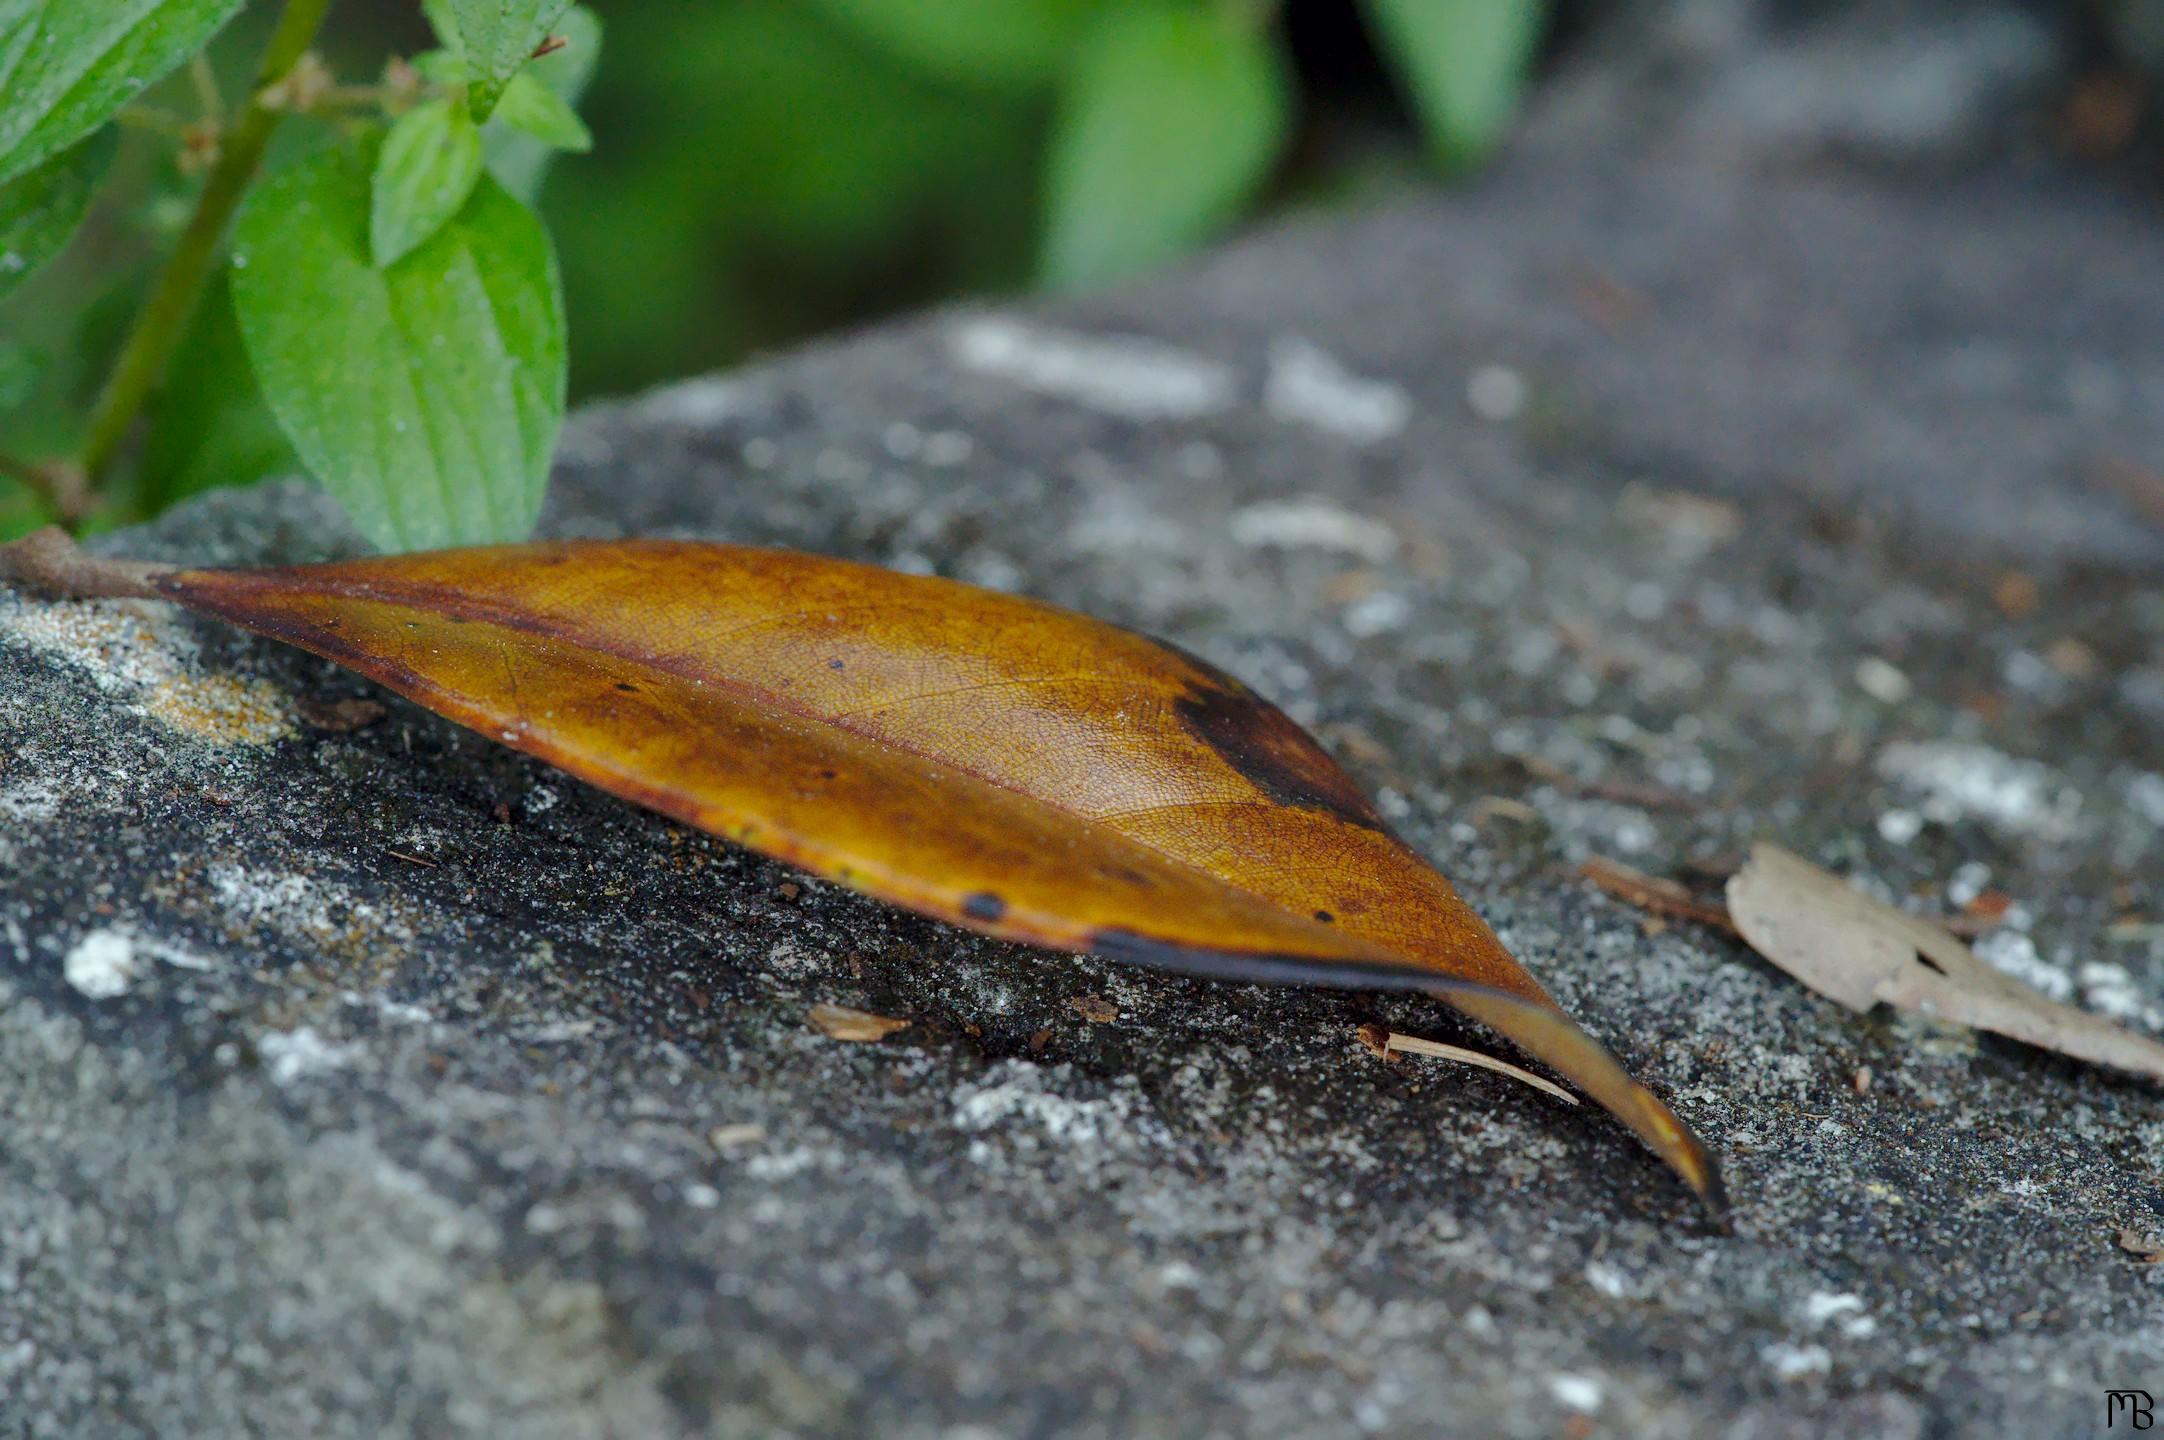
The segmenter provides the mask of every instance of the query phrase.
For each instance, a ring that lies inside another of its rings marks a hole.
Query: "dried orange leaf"
[[[907,1019],[886,1016],[838,1005],[819,1003],[810,1008],[807,1018],[811,1026],[830,1039],[854,1042],[876,1042],[911,1025]]]
[[[2059,1003],[1984,963],[1948,931],[1862,894],[1835,875],[1778,846],[1760,843],[1726,889],[1730,912],[1740,933],[1760,954],[1813,989],[1853,1009],[1866,1012],[1880,1002],[2006,1036],[2073,1057],[2164,1079],[2164,1045],[2127,1031],[2094,1014]]]
[[[443,552],[254,571],[137,567],[85,557],[52,531],[0,550],[0,572],[73,593],[158,595],[330,658],[458,721],[628,799],[885,900],[991,935],[1209,977],[1426,991],[1505,1035],[1609,1109],[1719,1209],[1716,1168],[1689,1129],[1550,999],[1438,872],[1392,834],[1354,782],[1288,717],[1209,664],[1130,631],[1012,595],[810,555],[692,542],[558,543]]]

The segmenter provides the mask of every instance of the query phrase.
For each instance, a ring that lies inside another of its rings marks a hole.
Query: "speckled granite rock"
[[[2164,1389],[2161,1283],[2115,1237],[2164,1229],[2164,1094],[2010,1044],[1841,1012],[1710,930],[1656,926],[1575,878],[1588,854],[1678,874],[1770,835],[1929,911],[1996,887],[2016,902],[1987,955],[2151,1031],[2164,1030],[2164,955],[2153,924],[2164,867],[2164,547],[2128,495],[2080,482],[2095,455],[2164,460],[2164,241],[2131,204],[2063,182],[1965,183],[1915,204],[1852,179],[1592,168],[1509,174],[1457,199],[1268,234],[1157,287],[1058,308],[939,315],[580,417],[567,436],[549,527],[558,534],[694,533],[812,548],[1022,589],[1171,637],[1251,681],[1313,726],[1558,993],[1725,1154],[1737,1221],[1724,1235],[1617,1126],[1484,1074],[1367,1054],[1358,1024],[1483,1043],[1432,1003],[1194,983],[981,941],[838,891],[611,801],[304,657],[145,605],[55,605],[0,591],[0,1423],[17,1435],[1341,1435],[1895,1436],[2096,1433],[2106,1385]],[[304,490],[213,496],[115,544],[137,554],[222,560],[313,557],[348,547],[334,514]],[[911,1019],[884,1044],[826,1041],[803,1018],[821,1000]]]

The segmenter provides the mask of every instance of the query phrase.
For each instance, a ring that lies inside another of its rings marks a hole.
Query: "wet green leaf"
[[[484,169],[480,131],[465,106],[447,98],[423,103],[398,119],[382,142],[373,175],[370,220],[371,253],[378,268],[392,265],[431,236],[464,205]]]
[[[567,7],[567,0],[426,0],[424,10],[444,45],[465,56],[472,73],[471,107],[476,120],[488,119],[511,77],[527,64]]]
[[[565,342],[560,286],[547,234],[534,215],[487,176],[481,178],[464,209],[404,259],[383,270],[371,265],[368,238],[370,156],[330,151],[270,179],[251,197],[236,226],[231,280],[240,331],[265,399],[304,464],[342,502],[364,536],[386,550],[522,539],[538,512],[564,404]]]
[[[199,51],[239,8],[243,0],[0,0],[0,139],[0,182],[15,178],[88,136],[152,83]]]
[[[0,186],[0,299],[8,294],[64,248],[88,210],[94,189],[103,175],[115,148],[111,132],[107,129]]]

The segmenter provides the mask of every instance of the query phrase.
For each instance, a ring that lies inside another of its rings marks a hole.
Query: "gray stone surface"
[[[1544,978],[1723,1153],[1737,1215],[1724,1235],[1619,1127],[1479,1072],[1372,1058],[1353,1038],[1363,1021],[1479,1045],[1479,1033],[1421,1000],[1203,984],[981,941],[818,883],[610,800],[398,701],[359,729],[322,706],[372,692],[320,662],[144,604],[64,605],[0,591],[0,1425],[15,1435],[1869,1435],[2097,1434],[2104,1386],[2164,1387],[2163,1274],[2118,1247],[2119,1230],[2164,1231],[2164,1096],[2022,1047],[1820,1002],[1717,932],[1654,926],[1575,877],[1591,853],[1678,875],[1769,835],[1934,913],[1987,884],[2017,903],[1986,953],[2150,1031],[2164,1030],[2164,952],[2152,927],[2164,865],[2164,546],[2124,495],[2082,482],[2095,455],[2161,460],[2159,236],[2130,202],[2065,181],[1955,183],[1921,198],[1851,177],[1548,163],[1368,220],[1287,226],[1151,288],[1055,308],[940,314],[581,416],[567,435],[548,528],[557,534],[690,533],[824,550],[1021,589],[1168,636],[1248,679],[1312,726]],[[202,560],[302,559],[348,548],[334,515],[300,488],[213,497],[115,542],[130,553]],[[825,1041],[803,1019],[820,1000],[911,1019],[878,1046]],[[2040,598],[2012,619],[1990,597],[2013,570]]]

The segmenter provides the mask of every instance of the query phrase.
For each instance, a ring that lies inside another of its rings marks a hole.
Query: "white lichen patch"
[[[2074,979],[2066,970],[2043,959],[2031,937],[2003,927],[1980,937],[1972,945],[1974,953],[1993,968],[2030,986],[2055,1001],[2065,1002],[2073,996]]]
[[[343,1067],[350,1061],[349,1048],[328,1042],[312,1027],[303,1025],[291,1031],[266,1032],[258,1041],[257,1049],[273,1082],[284,1085]]]
[[[411,927],[334,882],[293,874],[262,874],[228,862],[211,865],[207,876],[215,900],[237,923],[262,925],[321,945],[350,940],[374,941],[411,939]]]
[[[955,1092],[952,1116],[956,1130],[985,1137],[972,1144],[970,1154],[977,1163],[993,1163],[1000,1152],[988,1139],[996,1133],[1024,1152],[1054,1149],[1066,1152],[1076,1163],[1087,1165],[1162,1145],[1169,1137],[1135,1092],[1123,1087],[1104,1099],[1078,1098],[1059,1093],[1051,1087],[1069,1074],[1066,1067],[1043,1067],[1012,1061],[992,1067],[980,1082],[961,1087]]]
[[[1228,524],[1233,540],[1249,548],[1316,549],[1352,555],[1373,564],[1385,563],[1397,553],[1398,538],[1386,524],[1319,499],[1254,504],[1235,513]]]
[[[293,733],[291,704],[279,690],[261,681],[202,671],[196,644],[171,606],[146,601],[40,602],[0,596],[0,641],[18,644],[86,673],[103,691],[169,729],[208,744],[223,746],[266,745]]]
[[[665,385],[646,392],[636,401],[636,412],[644,420],[696,429],[712,428],[757,413],[766,403],[760,388],[736,378],[705,377]]]
[[[1585,1414],[1590,1414],[1600,1409],[1604,1396],[1604,1388],[1600,1380],[1594,1377],[1572,1374],[1556,1374],[1548,1378],[1547,1387],[1552,1397],[1564,1407]]]
[[[1824,1346],[1815,1344],[1799,1345],[1776,1343],[1761,1348],[1760,1356],[1778,1379],[1791,1380],[1830,1372],[1832,1356]]]
[[[2079,831],[2082,796],[2050,768],[2038,762],[2017,759],[1982,745],[1936,741],[1891,743],[1877,757],[1877,773],[1918,793],[1924,818],[1946,824],[1974,818],[2010,832],[2055,842],[2073,838]]]
[[[127,993],[154,961],[179,968],[199,971],[211,969],[211,962],[180,947],[141,937],[119,928],[105,928],[86,933],[62,957],[62,974],[69,985],[90,999],[111,999]]]
[[[142,962],[129,936],[117,931],[95,931],[83,937],[63,957],[63,976],[69,985],[90,999],[111,999],[127,993],[140,972]]]
[[[1236,381],[1230,366],[1144,337],[1086,335],[1025,325],[1003,318],[979,317],[957,324],[950,333],[950,352],[957,364],[1034,392],[1139,421],[1191,419],[1224,411],[1236,401]]]
[[[1876,1333],[1877,1323],[1867,1312],[1865,1301],[1858,1295],[1842,1292],[1818,1291],[1807,1296],[1800,1307],[1804,1323],[1814,1327],[1833,1326],[1848,1338],[1861,1339]]]
[[[1308,426],[1361,445],[1374,444],[1403,432],[1413,409],[1404,389],[1387,381],[1366,379],[1353,373],[1332,355],[1305,339],[1286,336],[1271,346],[1263,399],[1266,410],[1279,420]]]

